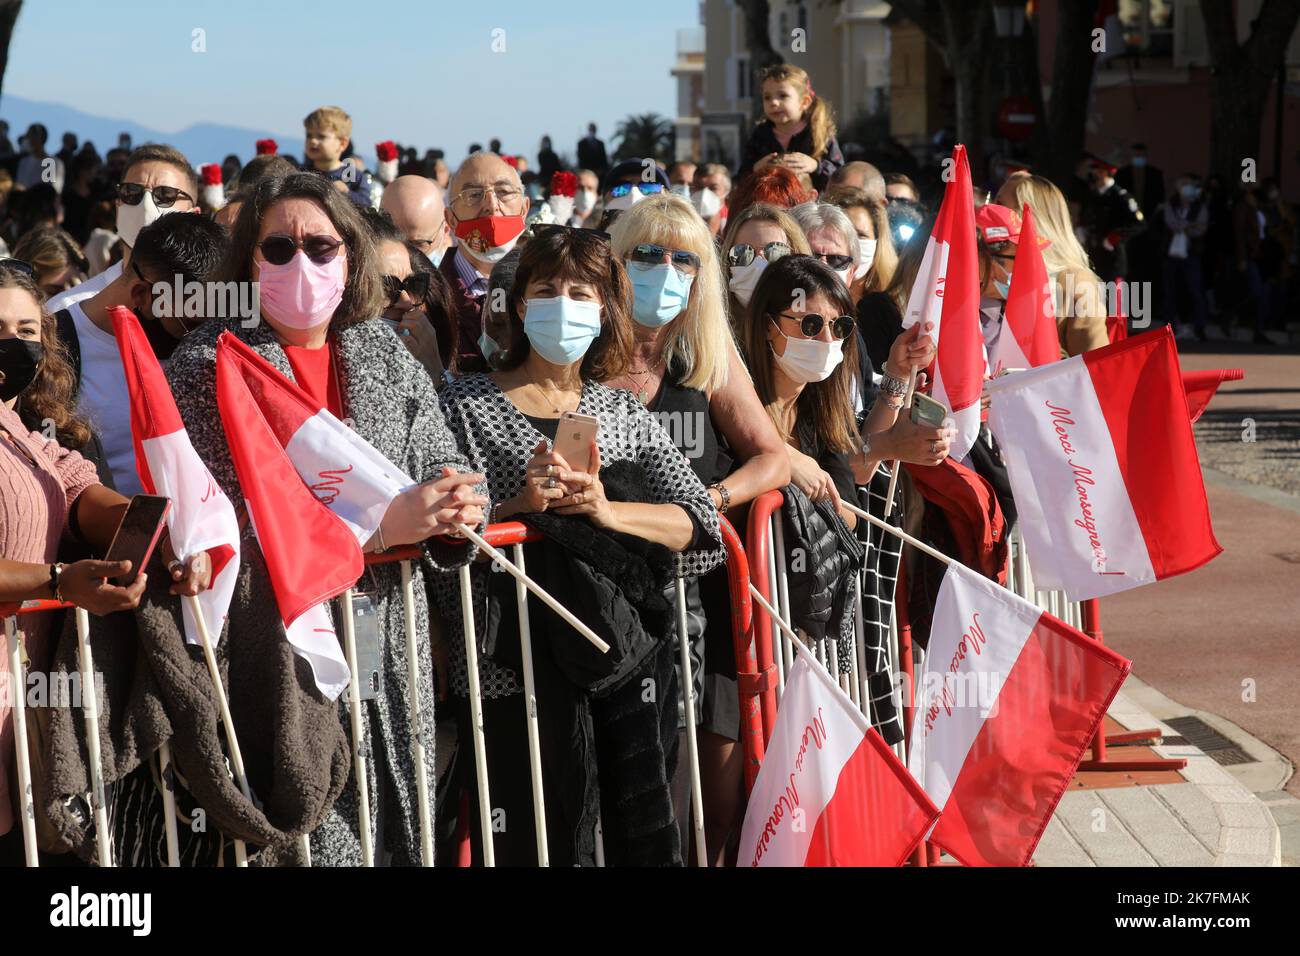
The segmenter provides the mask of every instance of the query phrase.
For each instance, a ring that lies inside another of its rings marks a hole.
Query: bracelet
[[[883,373],[880,385],[880,391],[887,395],[900,398],[906,393],[908,385],[907,380],[894,377],[889,372]]]
[[[721,506],[717,509],[719,514],[725,514],[730,507],[731,499],[730,493],[726,486],[719,481],[709,486],[712,489],[717,490],[721,499]]]
[[[60,603],[65,603],[61,590],[60,580],[64,565],[57,563],[50,564],[50,588],[53,599]]]

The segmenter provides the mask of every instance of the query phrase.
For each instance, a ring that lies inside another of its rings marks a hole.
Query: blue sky
[[[669,72],[675,58],[675,30],[698,25],[698,0],[661,0],[649,5],[582,0],[547,3],[534,0],[313,0],[28,0],[20,13],[4,80],[4,93],[44,102],[62,103],[95,115],[128,118],[169,133],[201,121],[261,128],[300,138],[302,118],[316,105],[339,104],[353,116],[356,149],[369,156],[376,141],[391,138],[423,148],[440,146],[455,164],[470,144],[500,137],[506,151],[526,153],[533,163],[541,135],[550,133],[558,150],[571,153],[587,122],[595,120],[608,143],[617,121],[632,112],[675,113],[675,84]],[[193,52],[193,30],[205,30],[206,53]],[[493,31],[500,29],[506,50],[493,53]]]

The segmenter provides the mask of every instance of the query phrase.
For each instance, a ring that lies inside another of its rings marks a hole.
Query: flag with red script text
[[[957,144],[950,160],[945,162],[945,194],[907,302],[902,324],[905,329],[921,321],[934,323],[930,334],[938,350],[929,374],[932,397],[948,406],[958,432],[950,447],[950,455],[959,462],[966,457],[979,432],[982,385],[987,362],[979,314],[980,288],[971,179],[965,147]]]
[[[1050,281],[1036,232],[1031,208],[1026,204],[1023,210],[1021,225],[1001,329],[989,355],[988,372],[993,378],[1005,369],[1027,369],[1059,360],[1061,354]]]
[[[234,508],[192,446],[163,371],[135,314],[120,305],[108,310],[122,361],[130,403],[130,419],[138,472],[144,493],[166,496],[173,502],[166,518],[172,549],[181,560],[207,550],[211,559],[212,575],[209,587],[196,597],[205,623],[214,640],[220,640],[239,570],[239,524]],[[186,640],[197,645],[200,635],[191,601],[181,602]]]
[[[819,663],[796,641],[797,659],[787,679],[774,729],[750,798],[742,830],[738,862],[742,866],[900,866],[932,826],[938,812],[890,748]]]
[[[217,406],[249,514],[265,560],[281,620],[292,648],[310,664],[317,687],[325,696],[335,700],[347,686],[351,676],[328,611],[327,601],[353,585],[364,571],[363,559],[354,530],[317,499],[291,464],[257,396],[274,386],[261,362],[252,364],[247,355],[249,349],[227,332],[218,339],[216,365]]]
[[[941,812],[930,839],[965,865],[1022,866],[1028,863],[1047,824],[1113,698],[1132,666],[1128,660],[983,576],[955,562],[948,567],[936,601],[927,654],[915,690],[915,710],[908,766]]]
[[[991,430],[1000,437],[1035,584],[1042,589],[1060,589],[1075,601],[1112,594],[1193,570],[1221,553],[1213,529],[1172,332],[1166,327],[1064,360],[988,382]]]

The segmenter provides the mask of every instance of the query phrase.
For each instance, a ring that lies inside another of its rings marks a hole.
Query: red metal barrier
[[[775,583],[769,580],[769,551],[767,530],[770,518],[782,506],[784,499],[782,492],[774,490],[761,495],[752,502],[748,519],[747,538],[751,581],[755,588],[769,603],[776,604],[772,597]],[[753,641],[760,678],[764,683],[760,692],[764,742],[770,738],[776,718],[776,672],[772,634],[773,622],[763,606],[755,604],[752,608]]]
[[[773,682],[772,673],[759,670],[753,627],[753,605],[749,592],[751,576],[747,555],[738,533],[724,516],[718,515],[723,542],[727,552],[727,569],[731,606],[731,619],[740,709],[740,734],[744,757],[744,778],[747,795],[752,790],[765,752],[765,738],[760,698]]]

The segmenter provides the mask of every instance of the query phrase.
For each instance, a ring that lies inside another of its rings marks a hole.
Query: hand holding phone
[[[947,407],[941,402],[919,392],[913,394],[910,416],[912,422],[937,428],[942,426],[949,414]]]
[[[130,561],[130,570],[111,579],[113,584],[123,587],[130,587],[148,563],[162,533],[171,503],[169,497],[139,494],[133,497],[121,521],[105,558],[107,562]]]
[[[599,429],[599,421],[597,417],[570,411],[561,416],[554,445],[554,452],[562,457],[571,470],[591,473],[591,450]]]

